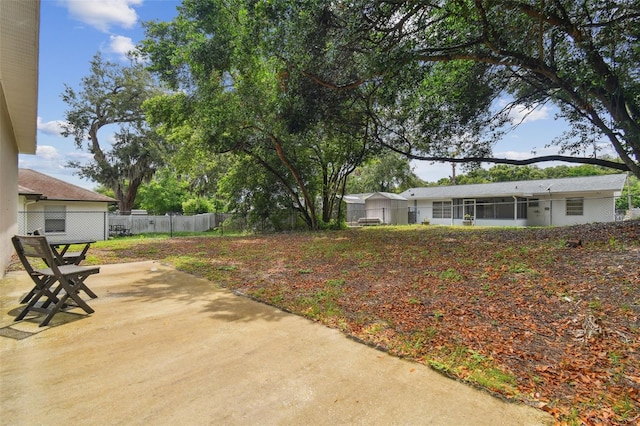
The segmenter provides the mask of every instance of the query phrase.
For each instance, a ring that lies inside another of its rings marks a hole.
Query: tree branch
[[[608,160],[591,157],[575,157],[559,155],[553,155],[534,157],[522,160],[509,159],[505,158],[481,157],[472,157],[456,158],[444,156],[426,156],[409,153],[387,146],[394,151],[404,155],[411,159],[416,160],[440,162],[461,163],[478,163],[482,162],[500,164],[517,165],[519,166],[551,161],[558,161],[572,163],[596,165],[622,171],[630,171],[630,169],[626,164]]]

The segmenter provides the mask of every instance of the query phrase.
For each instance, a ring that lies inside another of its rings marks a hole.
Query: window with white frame
[[[62,205],[44,205],[45,225],[45,233],[66,232],[66,206]]]
[[[433,219],[452,218],[452,201],[433,201]]]
[[[580,216],[584,214],[583,210],[584,210],[584,198],[568,198],[566,201],[566,216]]]

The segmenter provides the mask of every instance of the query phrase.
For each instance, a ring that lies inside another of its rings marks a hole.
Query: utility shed
[[[385,192],[374,192],[376,193],[354,194],[346,196],[342,199],[346,204],[347,222],[353,225],[362,224],[384,224],[399,225],[408,224],[408,203],[407,199],[397,194]]]

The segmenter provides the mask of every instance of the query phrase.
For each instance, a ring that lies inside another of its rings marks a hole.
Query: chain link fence
[[[18,233],[24,235],[28,235],[32,234],[36,231],[47,236],[50,241],[67,240],[103,240],[108,238],[109,221],[108,212],[98,211],[18,211]]]
[[[24,211],[18,212],[18,233],[25,235],[33,234],[36,230],[44,234],[52,241],[87,239],[94,240],[104,240],[115,237],[148,233],[160,233],[173,235],[174,233],[187,232],[204,232],[219,227],[229,215],[222,213],[209,213],[190,216],[176,215],[117,215],[112,213],[100,211],[67,211]]]

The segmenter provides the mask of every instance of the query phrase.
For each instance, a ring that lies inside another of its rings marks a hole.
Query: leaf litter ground
[[[560,424],[636,424],[640,419],[640,221],[555,228],[504,229],[419,226],[401,227],[374,227],[328,232],[231,237],[190,237],[161,240],[125,240],[115,249],[92,248],[92,264],[158,259],[248,296],[339,329],[356,339],[396,355],[430,365],[443,373],[500,396],[530,404],[552,413]],[[566,240],[580,240],[583,246],[567,248]]]

